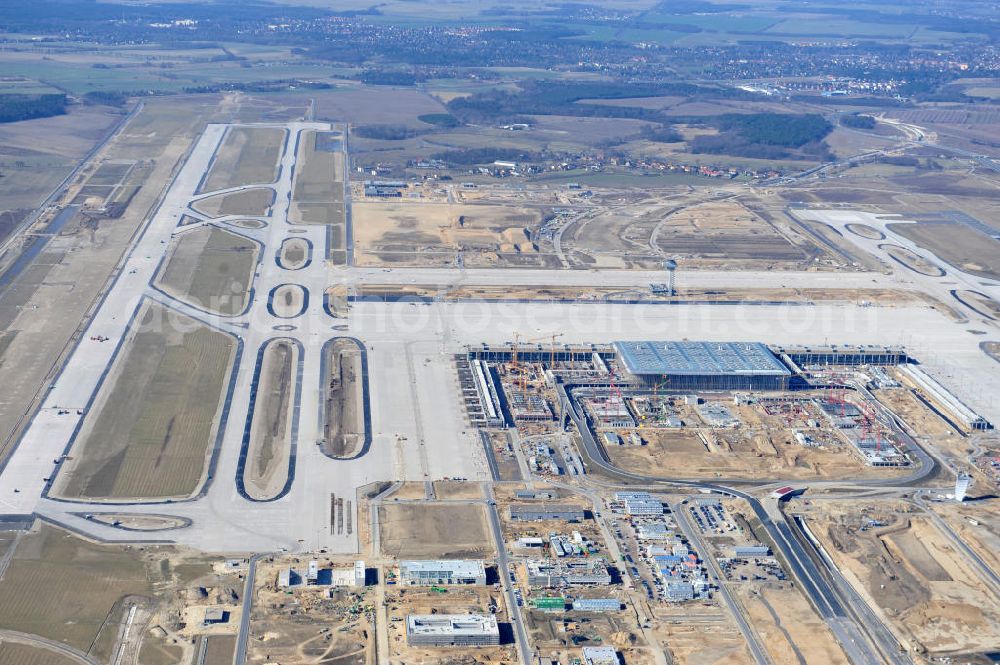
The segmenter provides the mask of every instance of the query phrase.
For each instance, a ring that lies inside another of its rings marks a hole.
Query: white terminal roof
[[[433,615],[407,615],[407,629],[410,634],[421,634],[428,635],[432,634],[447,635],[486,635],[498,633],[498,624],[495,615],[448,615],[437,614]]]
[[[755,342],[646,341],[618,341],[613,343],[617,354],[627,371],[634,375],[655,375],[662,374],[685,375],[758,375],[787,376],[791,373],[765,344]]]

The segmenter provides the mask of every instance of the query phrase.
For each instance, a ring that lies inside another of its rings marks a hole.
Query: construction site
[[[915,440],[936,433],[921,416],[928,406],[967,433],[990,425],[935,382],[902,349],[874,347],[771,348],[758,343],[626,342],[585,347],[558,344],[556,336],[543,343],[472,347],[456,360],[469,421],[486,429],[516,428],[522,437],[558,433],[571,424],[577,427],[586,447],[596,450],[625,471],[696,478],[779,476],[790,479],[899,478],[922,467],[924,454]],[[567,464],[557,451],[539,453],[537,470],[555,475],[581,473],[576,464]],[[502,459],[503,448],[490,447]]]

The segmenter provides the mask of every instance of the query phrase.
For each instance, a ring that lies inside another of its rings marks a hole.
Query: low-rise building
[[[548,588],[581,585],[592,585],[605,586],[611,584],[611,575],[606,563],[602,558],[593,558],[580,561],[562,561],[532,560],[525,563],[529,586]]]
[[[582,658],[584,665],[619,665],[617,653],[613,647],[603,646],[599,647],[583,647],[582,652]]]
[[[499,628],[495,615],[438,615],[408,615],[406,619],[407,643],[412,646],[486,646],[499,644]]]
[[[560,520],[570,522],[584,521],[586,515],[585,509],[580,505],[524,504],[511,504],[509,508],[510,519],[516,521],[529,521]]]
[[[399,566],[401,583],[408,585],[486,585],[485,567],[482,560],[411,560],[400,562]]]
[[[572,601],[572,608],[574,611],[593,612],[600,612],[619,611],[621,608],[621,601],[616,598],[579,598]]]

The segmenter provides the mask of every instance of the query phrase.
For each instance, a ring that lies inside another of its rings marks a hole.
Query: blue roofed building
[[[629,376],[640,383],[661,385],[670,390],[786,390],[791,372],[767,346],[758,342],[655,341],[619,341],[614,343],[614,348],[621,366]]]

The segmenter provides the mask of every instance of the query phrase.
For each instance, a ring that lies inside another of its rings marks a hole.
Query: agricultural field
[[[341,338],[333,340],[325,348],[324,366],[327,371],[324,387],[323,431],[322,448],[324,453],[335,458],[350,458],[360,453],[364,445],[366,435],[364,415],[362,365],[362,351],[352,339]]]
[[[208,192],[247,185],[273,183],[277,176],[278,162],[281,155],[287,135],[284,130],[275,128],[249,127],[234,126],[229,129],[219,148],[211,167],[199,191]]]
[[[268,188],[252,188],[227,194],[214,195],[200,199],[192,204],[193,208],[209,217],[217,217],[233,215],[256,216],[267,216],[274,201],[274,191]]]
[[[88,108],[71,107],[66,115],[19,122],[0,124],[0,222],[0,242],[16,223],[44,200],[63,178],[67,177],[77,163],[121,118],[105,108]]]
[[[386,503],[379,507],[378,514],[382,553],[399,559],[414,558],[469,558],[490,556],[494,551],[486,526],[486,517],[481,506],[472,504],[464,505]]]
[[[107,378],[73,448],[73,461],[62,468],[58,493],[71,498],[150,498],[187,496],[196,491],[204,477],[207,460],[212,452],[224,391],[235,351],[235,341],[228,335],[207,328],[179,314],[169,314],[157,305],[146,305],[137,317],[142,324],[127,342]]]
[[[117,603],[126,596],[152,596],[154,591],[144,561],[126,547],[97,545],[55,528],[43,525],[22,538],[0,585],[0,624],[6,629],[36,635],[63,643],[86,653],[90,650]],[[38,662],[52,663],[51,659]]]
[[[811,506],[805,513],[813,532],[855,589],[886,618],[893,631],[906,647],[931,656],[973,654],[992,649],[1000,638],[1000,602],[969,562],[930,519],[904,504],[823,503],[822,507]]]
[[[255,499],[266,500],[274,498],[282,489],[287,479],[293,435],[293,398],[296,388],[296,367],[300,359],[297,345],[288,340],[279,339],[269,342],[263,355],[258,379],[246,466],[243,477],[247,493]]]
[[[167,260],[157,280],[158,286],[181,300],[206,310],[226,316],[237,315],[247,307],[251,282],[258,257],[259,246],[251,240],[214,226],[206,225],[182,232],[174,236]]]

